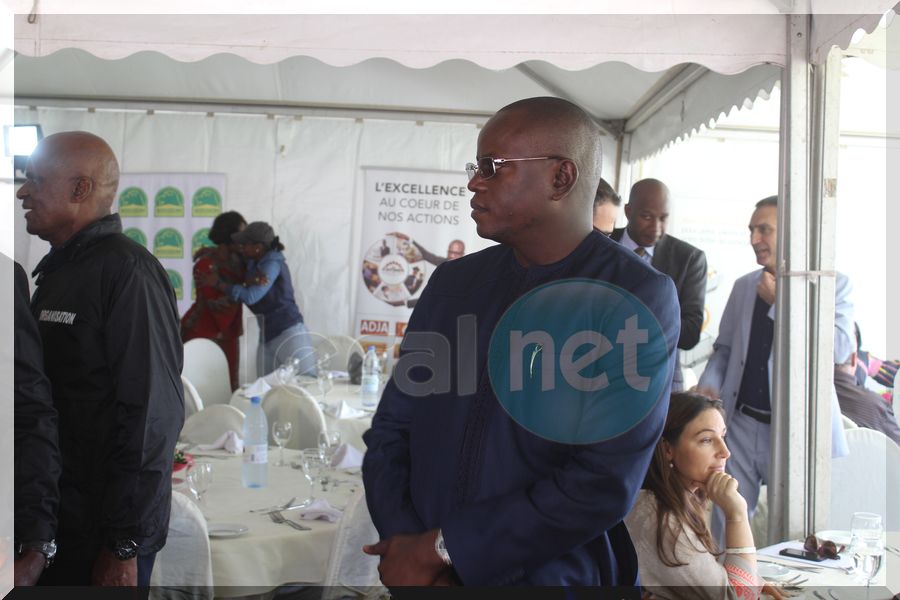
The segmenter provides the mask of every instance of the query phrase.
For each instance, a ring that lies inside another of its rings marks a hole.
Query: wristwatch
[[[44,555],[46,561],[45,568],[50,566],[57,552],[57,547],[54,539],[46,542],[42,541],[32,541],[19,543],[16,551],[18,556],[20,556],[24,553],[25,549],[32,549],[37,551]]]
[[[118,560],[128,560],[136,557],[139,546],[134,540],[128,539],[118,539],[109,544],[109,548]]]
[[[452,566],[452,562],[445,544],[444,538],[441,530],[439,528],[435,543],[435,550],[438,555],[444,564],[448,566]]]

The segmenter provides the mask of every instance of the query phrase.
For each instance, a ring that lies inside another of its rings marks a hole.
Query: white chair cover
[[[343,335],[333,335],[328,338],[337,350],[336,355],[330,360],[331,370],[347,371],[349,358],[353,353],[357,353],[361,358],[366,353],[357,340],[351,337]]]
[[[845,430],[858,428],[858,426],[853,420],[846,416],[847,415],[842,414],[842,423]]]
[[[179,440],[195,444],[210,444],[214,442],[225,432],[232,430],[242,435],[243,424],[245,416],[243,412],[232,406],[226,404],[209,406],[188,418],[185,422]]]
[[[849,530],[853,512],[871,512],[883,515],[886,531],[900,531],[900,454],[900,446],[878,431],[860,427],[845,431],[850,452],[849,456],[832,459],[830,516],[830,529]]]
[[[356,597],[376,598],[386,594],[387,590],[381,585],[377,569],[379,562],[378,558],[361,552],[362,545],[373,543],[379,539],[378,533],[371,519],[365,500],[364,489],[360,486],[347,504],[332,546],[322,597],[323,600],[335,600],[339,598]]]
[[[292,434],[285,447],[289,449],[295,449],[316,448],[318,444],[318,434],[326,429],[326,425],[324,415],[317,401],[304,388],[290,384],[273,387],[266,395],[262,404],[269,426],[269,444],[276,445],[271,432],[272,424],[276,421],[290,421],[292,425]]]
[[[157,553],[151,577],[150,598],[165,599],[211,599],[213,595],[213,581],[207,523],[200,510],[186,495],[173,491],[168,536],[165,546]]]
[[[191,382],[182,374],[181,379],[183,384],[184,394],[185,419],[198,412],[203,409],[203,403],[198,392]]]
[[[197,338],[190,340],[184,344],[184,363],[182,373],[195,387],[199,394],[204,406],[209,406],[215,404],[228,404],[232,394],[228,364],[224,353],[216,343],[208,339]]]

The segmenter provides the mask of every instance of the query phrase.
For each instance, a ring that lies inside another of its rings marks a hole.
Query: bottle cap
[[[261,398],[258,396],[253,396],[251,399],[251,403],[254,405],[258,405],[261,404]]]

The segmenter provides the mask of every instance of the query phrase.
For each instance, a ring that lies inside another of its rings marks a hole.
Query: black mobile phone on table
[[[803,549],[785,548],[778,553],[781,555],[787,557],[819,562],[823,561],[824,557],[819,556],[816,552],[812,552]]]

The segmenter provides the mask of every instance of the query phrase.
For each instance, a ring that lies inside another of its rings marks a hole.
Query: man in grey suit
[[[730,456],[725,470],[738,481],[740,492],[746,500],[750,517],[755,512],[761,485],[768,482],[770,454],[772,349],[774,330],[777,235],[777,196],[771,196],[757,203],[749,224],[751,246],[762,269],[755,270],[736,280],[721,318],[713,353],[709,360],[697,386],[700,392],[722,400],[725,411]],[[853,306],[849,299],[850,285],[848,278],[838,272],[836,279],[835,318],[835,337],[841,332],[853,332]],[[847,455],[847,449],[836,395],[832,392],[832,457]],[[721,510],[714,510],[711,525],[712,533],[721,546],[724,539],[724,518]]]
[[[692,349],[698,343],[704,318],[704,312],[707,272],[707,263],[704,252],[688,243],[665,233],[669,214],[669,190],[662,181],[647,178],[637,182],[632,187],[624,210],[628,221],[626,228],[615,229],[610,237],[635,252],[659,271],[669,276],[675,284],[680,305],[681,325],[678,348],[684,350]],[[680,391],[684,388],[680,364],[676,363],[672,391]]]

